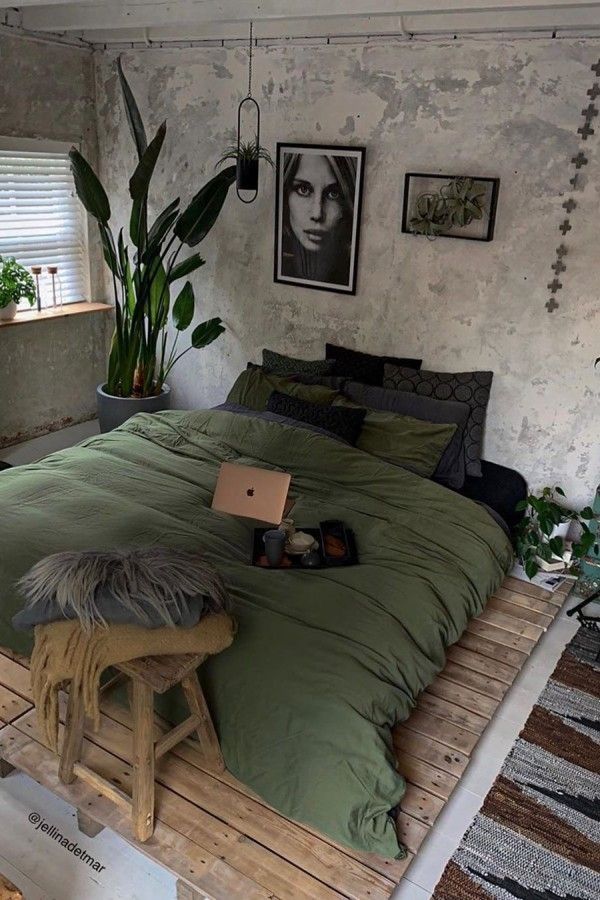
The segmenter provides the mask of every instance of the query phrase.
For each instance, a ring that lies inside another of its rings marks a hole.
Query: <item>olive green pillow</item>
[[[293,396],[309,402],[325,405],[331,405],[340,394],[336,391],[321,385],[307,385],[278,376],[266,373],[261,368],[251,368],[244,371],[239,375],[228,395],[227,402],[238,404],[254,410],[261,411],[265,410],[271,393],[275,391]]]
[[[406,416],[384,411],[367,410],[362,430],[355,447],[395,465],[404,467],[424,477],[432,477],[443,453],[456,431],[456,424],[436,424]],[[334,405],[359,406],[343,396],[334,400]]]

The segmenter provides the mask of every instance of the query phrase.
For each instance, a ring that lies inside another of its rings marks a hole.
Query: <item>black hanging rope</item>
[[[251,87],[252,83],[252,73],[253,51],[253,23],[251,20],[250,25],[249,48],[249,59],[248,82],[248,97],[252,97],[252,91]]]
[[[248,85],[248,94],[240,103],[238,107],[237,138],[237,148],[238,154],[237,161],[238,173],[240,169],[240,161],[239,156],[241,140],[241,119],[242,109],[245,104],[252,104],[256,111],[256,137],[255,137],[257,158],[259,153],[260,145],[260,108],[257,102],[252,96],[252,74],[253,52],[253,23],[251,20],[250,25],[249,48]],[[246,198],[240,195],[239,178],[236,182],[236,190],[238,198],[244,203],[249,204],[255,201],[258,194],[258,186],[254,191],[252,198]],[[258,168],[258,157],[256,163]]]

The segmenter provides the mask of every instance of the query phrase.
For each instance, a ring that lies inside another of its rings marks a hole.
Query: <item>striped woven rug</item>
[[[564,652],[475,820],[447,866],[434,892],[434,900],[578,900],[600,900],[600,634],[580,628]]]

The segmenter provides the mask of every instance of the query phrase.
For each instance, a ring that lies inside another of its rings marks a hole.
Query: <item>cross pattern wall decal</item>
[[[562,242],[556,249],[556,258],[550,267],[556,275],[547,286],[550,296],[544,306],[550,314],[560,306],[556,298],[557,292],[563,288],[563,284],[559,281],[559,275],[568,269],[563,260],[568,255],[568,247]],[[600,85],[599,81],[595,81],[585,94],[591,99],[587,107],[581,110],[583,124],[576,129],[581,141],[586,141],[596,132],[591,123],[600,113],[594,101],[600,96]],[[571,158],[571,165],[576,169],[568,182],[574,191],[582,191],[586,178],[582,181],[580,169],[588,165],[589,160],[585,153],[580,149],[576,155]],[[572,229],[570,217],[578,205],[573,197],[568,197],[562,205],[567,214],[566,218],[559,224],[558,229],[564,238]],[[593,73],[600,79],[600,59],[590,67]]]

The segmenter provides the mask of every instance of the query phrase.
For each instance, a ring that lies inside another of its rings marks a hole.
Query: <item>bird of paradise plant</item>
[[[191,282],[187,279],[171,304],[171,286],[204,265],[205,261],[197,252],[180,260],[180,254],[184,247],[194,248],[206,237],[218,218],[230,186],[236,180],[236,166],[231,166],[223,170],[204,185],[181,210],[180,197],[170,202],[150,225],[148,221],[148,196],[152,177],[165,139],[166,122],[162,123],[149,144],[140,112],[119,60],[117,65],[127,118],[137,153],[138,163],[129,181],[131,208],[129,223],[129,238],[135,249],[130,250],[121,228],[116,239],[110,226],[111,210],[106,191],[89,163],[75,147],[70,150],[70,157],[76,192],[85,209],[98,222],[104,257],[112,277],[116,322],[109,356],[106,392],[114,396],[142,398],[159,394],[170,371],[180,358],[190,350],[204,348],[226,331],[219,316],[196,325],[191,334],[190,345],[178,354],[177,349],[179,335],[188,329],[194,317],[195,297]],[[168,334],[169,316],[175,329],[175,337],[171,340]]]

